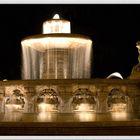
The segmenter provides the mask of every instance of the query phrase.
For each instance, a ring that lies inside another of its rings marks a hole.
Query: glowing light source
[[[43,34],[28,37],[22,40],[21,44],[22,44],[23,59],[22,76],[23,79],[73,79],[90,78],[91,62],[90,64],[91,60],[92,40],[88,37],[83,35],[74,34],[70,34],[71,32],[70,26],[70,22],[61,18],[60,18],[58,14],[56,14],[53,18],[53,19],[48,20],[43,23]],[[80,70],[83,69],[82,71]]]
[[[116,104],[112,104],[112,106],[111,111],[114,112],[122,112],[126,111],[127,104],[122,103],[118,103]]]
[[[34,48],[36,50],[40,52],[44,52],[48,49],[59,48],[74,48],[72,49],[77,48],[85,48],[85,49],[91,46],[92,42],[90,39],[85,39],[78,36],[76,37],[67,36],[63,37],[53,36],[45,36],[41,38],[33,38],[25,40],[24,40],[21,42],[22,46]]]
[[[55,109],[55,105],[51,104],[44,103],[40,103],[39,105],[38,103],[38,110],[41,112],[46,112],[49,111],[47,112],[52,111],[58,111]]]
[[[116,113],[111,113],[111,116],[113,120],[126,120],[127,116],[128,116],[126,112],[114,112]]]
[[[95,119],[95,114],[94,114],[90,112],[79,112],[74,115],[76,115],[76,119],[77,117],[79,121],[87,121],[85,122],[90,121],[94,121]]]
[[[70,22],[69,21],[60,19],[60,16],[57,14],[55,14],[52,20],[48,20],[43,23],[43,32],[44,34],[55,33],[70,33],[71,32],[70,29]]]
[[[60,19],[60,18],[59,14],[55,14],[53,17],[53,19]]]
[[[37,120],[42,122],[45,121],[50,121],[48,122],[52,121],[53,117],[53,114],[49,112],[45,113],[47,112],[40,112],[37,116]]]
[[[93,109],[92,105],[91,105],[87,103],[82,103],[79,105],[77,105],[75,110],[73,111],[93,111]]]
[[[22,106],[17,104],[5,104],[6,110],[9,111],[16,111],[23,110]]]

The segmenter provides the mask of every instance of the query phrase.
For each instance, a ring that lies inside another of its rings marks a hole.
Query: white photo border
[[[0,4],[140,4],[140,0],[0,0]],[[28,139],[35,140],[98,140],[96,139],[103,140],[140,140],[140,136],[0,136],[0,139],[3,140],[30,140]]]
[[[140,4],[140,0],[0,0],[0,4]]]

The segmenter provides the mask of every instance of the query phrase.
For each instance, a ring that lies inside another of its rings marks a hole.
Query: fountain
[[[92,42],[90,38],[86,36],[77,34],[71,34],[70,27],[70,22],[66,20],[60,18],[58,14],[56,14],[51,20],[47,20],[47,21],[43,23],[43,34],[34,36],[28,37],[22,40],[21,44],[22,44],[23,61],[22,78],[25,79],[88,79],[90,78],[91,64],[91,56]]]
[[[111,92],[106,92],[103,87],[98,88],[98,87],[91,85],[87,82],[84,81],[84,86],[82,83],[78,85],[78,87],[74,88],[77,82],[74,84],[72,80],[90,80],[91,70],[91,60],[92,40],[88,37],[83,35],[77,34],[71,34],[70,23],[69,21],[60,18],[58,14],[55,14],[53,19],[48,20],[43,23],[43,34],[31,36],[25,38],[21,41],[23,62],[22,63],[22,76],[23,80],[27,80],[40,81],[41,83],[34,86],[30,88],[28,85],[22,85],[24,89],[27,86],[26,95],[22,94],[22,96],[11,94],[13,92],[18,90],[12,89],[6,98],[4,111],[8,109],[14,111],[20,111],[28,113],[38,113],[40,117],[45,118],[46,120],[45,114],[58,113],[71,113],[80,114],[80,112],[86,112],[89,116],[96,113],[117,112],[127,112],[128,105],[127,96],[122,92],[120,92],[122,87],[116,88],[111,86]],[[109,79],[116,76],[123,79],[121,75],[117,71],[106,78]],[[66,80],[70,82],[69,85],[70,88],[66,87]],[[48,83],[42,84],[43,80],[48,80]],[[62,81],[62,85],[60,84]]]
[[[71,34],[70,23],[69,21],[60,18],[58,14],[55,14],[53,18],[53,19],[45,21],[43,24],[43,34],[39,35],[28,37],[22,40],[21,44],[22,44],[23,61],[22,78],[27,80],[28,79],[88,79],[90,78],[91,68],[91,56],[92,42],[90,38],[86,36],[77,34]],[[57,95],[54,96],[54,93],[49,89],[45,89],[43,90],[49,90],[46,92],[42,92],[38,97],[37,96],[38,112],[51,111],[59,111],[62,109],[58,109],[58,104],[59,104]],[[84,110],[88,109],[89,110],[93,110],[92,103],[90,104],[87,102],[83,102],[85,103],[80,103],[79,106],[80,110]],[[84,94],[86,94],[86,90]]]
[[[77,132],[77,127],[79,132],[87,125],[86,131],[90,129],[94,126],[93,130],[97,132],[99,127],[105,127],[109,123],[114,125],[114,121],[127,121],[130,119],[139,119],[139,115],[134,115],[140,113],[140,94],[139,67],[139,63],[134,69],[129,79],[123,79],[120,73],[116,72],[112,73],[105,79],[91,79],[90,75],[91,75],[92,40],[87,36],[76,34],[71,34],[70,26],[70,22],[60,18],[57,13],[53,18],[53,19],[45,21],[43,24],[43,34],[26,37],[21,41],[22,49],[22,80],[8,81],[10,80],[0,81],[0,116],[1,122],[20,122],[29,124],[36,123],[38,128],[31,126],[35,133],[37,129],[42,134],[42,130],[47,127],[44,132],[46,134],[48,129],[52,129],[48,133],[55,134],[51,133],[53,128],[55,133],[59,130],[68,133],[64,130],[68,128],[70,133],[72,131]],[[140,48],[139,42],[136,48]],[[67,126],[67,122],[72,126]],[[88,122],[81,125],[82,122]],[[91,127],[90,123],[94,123]],[[14,129],[18,130],[20,127]]]

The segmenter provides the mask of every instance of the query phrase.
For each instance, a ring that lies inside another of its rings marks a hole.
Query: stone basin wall
[[[0,112],[3,113],[6,111],[5,105],[7,101],[8,97],[10,99],[12,96],[14,90],[18,89],[25,100],[25,106],[23,110],[22,111],[26,113],[36,113],[36,109],[37,105],[36,98],[40,92],[44,89],[53,89],[60,98],[62,102],[61,101],[60,110],[58,110],[62,113],[71,112],[70,107],[70,103],[71,99],[74,95],[74,92],[78,89],[86,89],[92,93],[96,98],[96,113],[107,113],[109,110],[109,100],[111,93],[113,89],[117,89],[124,97],[127,97],[127,112],[138,113],[140,112],[140,80],[130,80],[126,79],[122,80],[118,79],[96,79],[68,80],[70,79],[63,80],[59,79],[55,80],[51,79],[49,80],[18,80],[4,81],[0,81]]]

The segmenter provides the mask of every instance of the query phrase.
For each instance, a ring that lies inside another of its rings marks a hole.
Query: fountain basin
[[[92,44],[92,42],[90,38],[84,35],[76,34],[56,33],[54,34],[43,34],[31,36],[24,38],[21,43],[23,47],[31,47],[40,52],[43,52],[47,50],[47,49],[60,48],[69,48],[86,47],[84,48],[88,47],[90,48]]]

